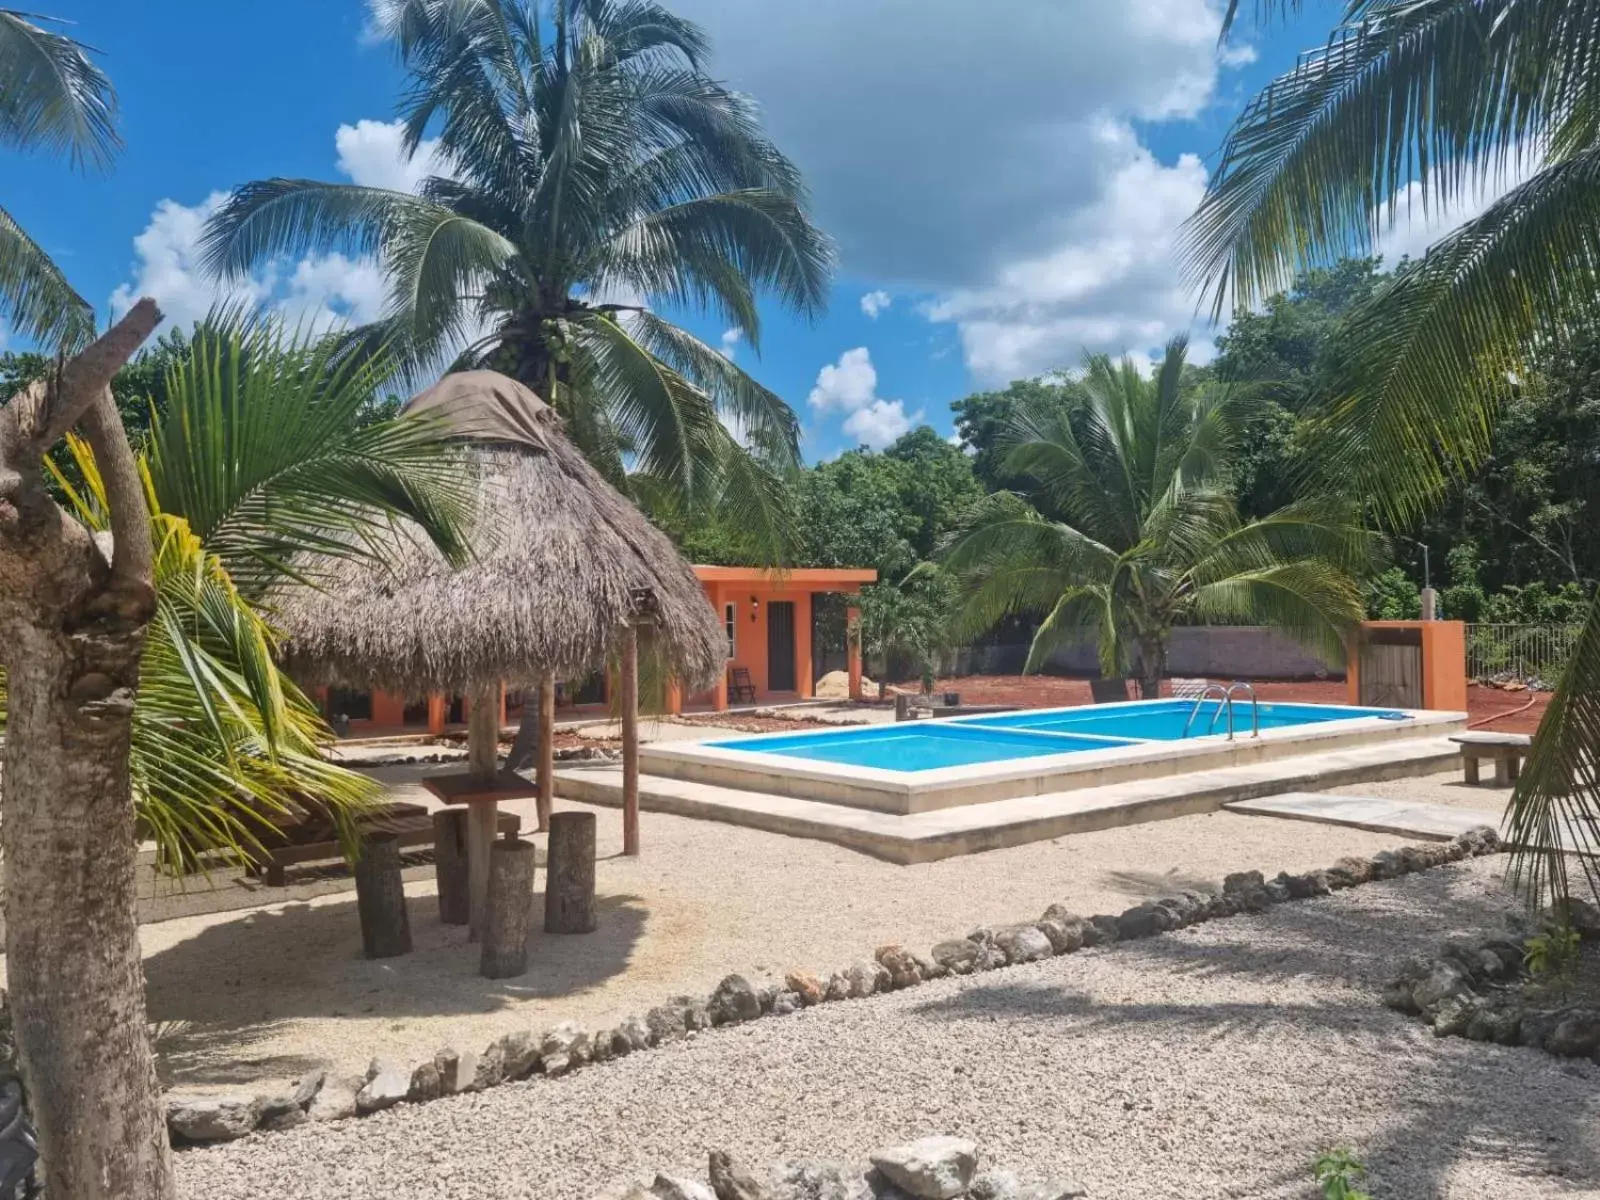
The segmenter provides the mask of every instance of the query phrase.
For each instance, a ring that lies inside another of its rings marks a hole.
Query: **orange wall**
[[[778,586],[713,583],[707,583],[708,594],[720,618],[724,617],[724,604],[733,603],[736,615],[735,656],[728,666],[747,668],[760,700],[776,695],[810,698],[813,690],[811,650],[812,593]],[[794,603],[796,676],[796,689],[774,694],[769,685],[768,623],[769,604],[775,601]]]
[[[1363,623],[1362,628],[1416,628],[1421,634],[1423,685],[1423,705],[1424,709],[1460,712],[1468,708],[1466,664],[1465,623],[1458,621],[1387,621]],[[1359,654],[1353,652],[1347,657],[1347,695],[1351,705],[1360,704]]]

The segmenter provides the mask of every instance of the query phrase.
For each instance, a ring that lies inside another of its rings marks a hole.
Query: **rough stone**
[[[1577,1010],[1566,1013],[1544,1039],[1544,1047],[1551,1054],[1566,1057],[1588,1057],[1593,1055],[1600,1046],[1600,1014],[1591,1010]]]
[[[412,1072],[403,1065],[384,1061],[375,1060],[368,1072],[369,1078],[356,1096],[356,1109],[359,1114],[364,1115],[392,1107],[408,1098],[410,1092]]]
[[[649,1010],[645,1018],[649,1032],[649,1044],[655,1045],[682,1039],[687,1032],[682,1009],[669,1005],[661,1005]]]
[[[1087,1189],[1071,1178],[1061,1178],[1026,1190],[1023,1195],[1023,1200],[1080,1200],[1088,1195]]]
[[[966,975],[972,972],[979,953],[979,945],[966,938],[958,938],[940,942],[931,949],[932,959],[954,975]]]
[[[1023,1189],[1021,1182],[1015,1173],[1008,1170],[989,1168],[976,1175],[968,1192],[969,1200],[1021,1200]]]
[[[659,1200],[716,1200],[715,1194],[710,1187],[696,1180],[664,1173],[658,1173],[648,1192]]]
[[[263,1117],[258,1126],[259,1130],[265,1132],[283,1132],[309,1123],[311,1119],[305,1109],[295,1107],[276,1113],[270,1117]]]
[[[436,1099],[443,1095],[442,1079],[439,1070],[433,1061],[429,1060],[417,1066],[412,1072],[406,1099],[411,1102],[424,1102]]]
[[[867,1185],[861,1177],[836,1163],[823,1161],[790,1161],[774,1163],[769,1174],[774,1200],[871,1200]]]
[[[305,1074],[292,1091],[258,1099],[259,1127],[269,1131],[277,1131],[294,1127],[305,1122],[305,1111],[323,1085],[327,1074],[325,1069],[317,1068]]]
[[[1323,873],[1330,890],[1341,890],[1358,885],[1362,881],[1354,872],[1341,865],[1336,865],[1327,869]]]
[[[806,1006],[804,1001],[798,993],[786,989],[779,991],[775,994],[771,1012],[775,1016],[784,1016],[793,1014]]]
[[[762,1014],[767,1014],[773,1012],[777,997],[784,989],[781,984],[773,983],[766,983],[756,990]]]
[[[870,1155],[871,1164],[894,1184],[920,1200],[952,1200],[967,1193],[976,1171],[978,1158],[976,1144],[966,1139],[940,1136],[921,1139],[915,1142],[878,1151]]]
[[[492,1044],[491,1049],[498,1047],[503,1069],[503,1080],[518,1081],[526,1078],[535,1072],[539,1066],[540,1050],[540,1039],[531,1031],[518,1031],[504,1034]]]
[[[1291,899],[1303,899],[1330,894],[1332,888],[1324,871],[1317,870],[1300,874],[1280,874],[1279,879],[1287,888]]]
[[[307,1115],[314,1123],[346,1119],[357,1115],[356,1095],[364,1085],[366,1080],[354,1075],[339,1075],[328,1077],[308,1105]]]
[[[1462,967],[1450,960],[1441,959],[1434,963],[1426,976],[1418,980],[1413,989],[1413,1000],[1419,1011],[1430,1013],[1446,998],[1471,991],[1471,978]]]
[[[589,1033],[573,1022],[561,1022],[544,1033],[538,1044],[536,1062],[546,1076],[557,1077],[586,1064],[593,1057],[593,1044]]]
[[[1536,1010],[1524,1013],[1519,1029],[1517,1045],[1542,1048],[1566,1014],[1558,1012]]]
[[[1261,889],[1266,882],[1261,871],[1253,870],[1228,874],[1224,879],[1223,890],[1225,894],[1244,893]]]
[[[770,1200],[769,1192],[756,1179],[740,1166],[724,1151],[714,1150],[709,1153],[709,1177],[712,1190],[717,1200]]]
[[[1502,1045],[1513,1045],[1517,1042],[1522,1016],[1520,1009],[1514,1003],[1480,1007],[1471,1020],[1466,1031],[1466,1036],[1473,1040],[1496,1043]]]
[[[1480,1006],[1478,999],[1470,994],[1452,994],[1439,1002],[1435,1008],[1432,1026],[1435,1036],[1455,1036],[1465,1034]]]
[[[618,1056],[616,1048],[616,1032],[611,1029],[604,1029],[595,1032],[591,1039],[590,1053],[592,1061],[596,1063],[608,1062]],[[624,1040],[623,1045],[628,1045]],[[622,1052],[627,1054],[627,1049]]]
[[[845,975],[849,984],[851,998],[864,998],[880,992],[888,990],[889,974],[876,960],[862,960],[846,968]]]
[[[1394,851],[1381,851],[1369,860],[1369,879],[1386,880],[1395,878],[1404,873],[1402,861]]]
[[[878,948],[875,952],[875,957],[879,964],[889,973],[889,989],[898,990],[917,985],[923,981],[923,975],[914,955],[899,945],[887,945]]]
[[[650,1048],[654,1043],[652,1028],[643,1018],[634,1015],[626,1018],[617,1026],[616,1035],[626,1043],[630,1050],[642,1050]]]
[[[1088,924],[1085,930],[1085,947],[1115,943],[1119,938],[1117,917],[1107,914],[1096,914],[1088,917]]]
[[[784,982],[786,989],[797,994],[808,1007],[824,1002],[827,986],[813,974],[800,971],[792,971],[786,974]]]
[[[911,951],[911,956],[924,980],[933,980],[947,977],[950,973],[947,969],[930,958]]]
[[[686,1033],[709,1029],[719,1022],[715,1018],[711,1003],[705,998],[684,994],[669,997],[667,1005],[677,1009],[681,1016]]]
[[[825,1000],[830,1001],[844,1000],[850,998],[851,992],[849,979],[844,972],[838,972],[830,976],[824,995]]]
[[[1129,940],[1145,938],[1172,928],[1174,924],[1171,914],[1151,903],[1143,903],[1126,910],[1117,918],[1118,940]]]
[[[1263,887],[1262,892],[1271,903],[1283,903],[1291,899],[1289,888],[1284,882],[1276,879],[1267,881]]]
[[[1570,897],[1552,907],[1552,916],[1557,926],[1569,926],[1585,939],[1600,937],[1600,907],[1579,897]]]
[[[1059,904],[1054,904],[1046,910],[1038,926],[1050,940],[1057,954],[1073,952],[1085,946],[1085,928],[1087,923],[1082,918]]]
[[[167,1126],[173,1136],[186,1142],[211,1142],[236,1140],[254,1131],[260,1122],[260,1107],[258,1099],[244,1094],[188,1097],[171,1102],[167,1109]]]
[[[1054,952],[1050,939],[1034,925],[1014,925],[1000,928],[995,931],[995,945],[1004,953],[1008,964],[1018,964],[1039,961],[1053,956]]]
[[[744,976],[730,973],[719,983],[713,993],[708,1006],[712,1022],[718,1025],[734,1024],[759,1018],[761,1014],[761,1002],[757,991]]]

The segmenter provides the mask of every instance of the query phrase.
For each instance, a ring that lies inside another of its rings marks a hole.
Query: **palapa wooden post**
[[[554,744],[555,694],[555,679],[553,674],[547,672],[541,677],[538,698],[538,740],[536,780],[538,791],[536,802],[537,826],[540,832],[548,831],[553,802],[555,749]]]
[[[596,928],[595,895],[596,817],[592,812],[569,811],[552,814],[548,845],[544,928],[548,933],[588,933]]]
[[[442,809],[433,814],[435,862],[440,920],[443,924],[464,925],[470,921],[470,901],[467,848],[468,812],[460,809]]]
[[[372,959],[400,956],[412,952],[412,946],[397,836],[389,833],[375,833],[363,837],[360,856],[354,866],[359,920],[365,957]]]
[[[638,856],[640,852],[639,806],[638,671],[638,640],[636,627],[629,625],[622,635],[620,673],[623,764],[623,855]]]
[[[474,686],[469,699],[469,774],[486,791],[492,791],[497,781],[500,694],[498,681],[487,681]],[[468,821],[469,915],[470,936],[474,940],[480,937],[488,891],[489,856],[495,835],[497,803],[492,799],[470,801]]]
[[[490,852],[489,889],[480,960],[480,974],[487,978],[498,979],[520,976],[527,971],[528,952],[527,948],[535,874],[536,853],[534,843],[520,840],[495,842]]]

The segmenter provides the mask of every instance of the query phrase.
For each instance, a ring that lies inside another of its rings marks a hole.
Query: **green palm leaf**
[[[116,132],[116,100],[110,81],[91,60],[86,46],[39,24],[44,18],[10,9],[0,9],[0,147],[26,150],[38,148],[50,153],[66,155],[77,166],[105,167],[122,144]]]
[[[43,345],[68,349],[87,343],[95,331],[94,308],[71,287],[59,268],[4,209],[0,207],[0,317],[21,333]]]

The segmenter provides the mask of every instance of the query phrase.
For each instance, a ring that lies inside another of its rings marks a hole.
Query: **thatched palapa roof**
[[[558,415],[527,387],[492,370],[453,373],[409,403],[406,412],[437,415],[467,442],[466,461],[478,491],[473,561],[454,569],[417,529],[406,531],[386,564],[365,560],[329,563],[316,588],[297,586],[274,597],[275,622],[285,635],[288,666],[310,682],[381,689],[409,696],[469,691],[473,685],[502,679],[512,686],[532,685],[547,670],[572,679],[602,665],[623,628],[650,608],[656,649],[674,675],[692,689],[710,684],[723,667],[725,647],[721,623],[692,569],[669,540],[599,474],[565,435]]]

